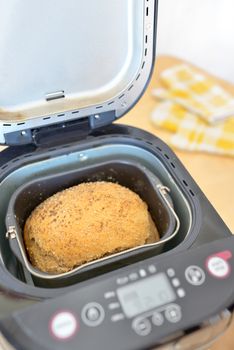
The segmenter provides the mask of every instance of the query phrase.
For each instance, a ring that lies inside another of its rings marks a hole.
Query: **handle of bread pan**
[[[170,240],[175,237],[179,230],[180,226],[180,221],[178,216],[175,211],[170,197],[168,197],[168,193],[170,193],[170,189],[167,187],[161,184],[158,184],[157,187],[158,191],[166,205],[171,213],[175,220],[175,229],[172,234],[168,237],[164,239],[161,240],[161,242],[166,242],[169,240]]]

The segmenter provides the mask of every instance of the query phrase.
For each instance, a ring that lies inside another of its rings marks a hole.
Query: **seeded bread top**
[[[43,202],[32,212],[25,225],[24,232],[24,236],[25,244],[29,258],[32,264],[40,270],[49,273],[60,273],[68,271],[82,264],[102,257],[109,254],[144,244],[148,241],[155,241],[159,240],[159,235],[148,211],[146,203],[142,201],[138,195],[127,188],[115,183],[105,182],[94,182],[92,183],[85,183],[69,188],[54,195]]]

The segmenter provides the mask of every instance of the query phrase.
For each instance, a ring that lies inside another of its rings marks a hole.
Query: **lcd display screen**
[[[130,318],[147,311],[161,306],[168,303],[173,302],[176,298],[175,293],[167,277],[164,273],[160,273],[156,275],[120,288],[117,290],[117,294],[122,307],[126,317]]]

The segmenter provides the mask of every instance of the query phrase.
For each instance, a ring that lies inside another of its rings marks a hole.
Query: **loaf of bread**
[[[67,272],[83,264],[100,258],[105,256],[147,243],[155,242],[159,240],[159,234],[148,210],[147,206],[136,193],[118,184],[107,182],[95,182],[91,183],[83,183],[65,190],[57,193],[43,202],[34,210],[26,221],[24,229],[24,240],[29,259],[34,267],[44,272],[56,274]]]

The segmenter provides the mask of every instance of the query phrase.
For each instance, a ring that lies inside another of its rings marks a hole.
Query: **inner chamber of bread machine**
[[[120,265],[128,263],[163,252],[182,242],[187,235],[191,224],[191,212],[188,201],[161,160],[149,151],[143,148],[140,141],[135,141],[135,146],[109,136],[107,144],[97,147],[71,152],[44,159],[44,153],[41,159],[21,167],[7,177],[0,188],[5,197],[6,221],[6,227],[16,226],[22,248],[22,231],[25,220],[30,213],[41,201],[60,190],[87,181],[110,181],[117,182],[131,189],[140,195],[147,203],[151,214],[158,228],[161,238],[160,242],[108,257],[82,267],[76,271],[58,276],[52,276],[35,271],[30,272],[25,265],[25,261],[22,256],[17,239],[10,239],[10,242],[4,241],[7,247],[4,251],[5,262],[11,272],[26,283],[30,282],[37,286],[56,287],[62,287],[81,281],[91,274],[98,274],[97,270],[114,269]],[[170,192],[160,192],[165,186]],[[12,250],[18,259],[12,258]]]

